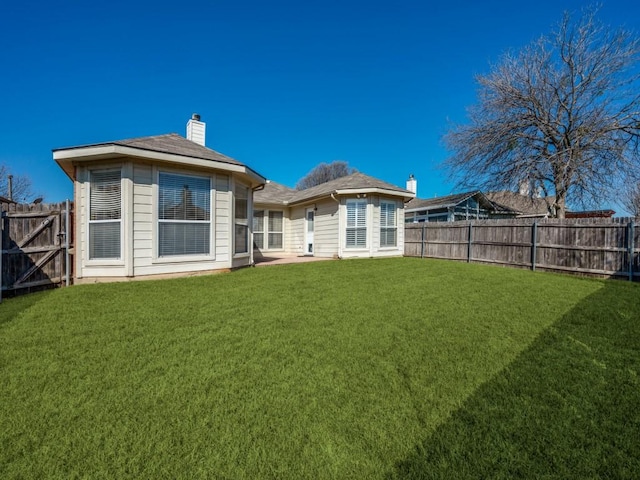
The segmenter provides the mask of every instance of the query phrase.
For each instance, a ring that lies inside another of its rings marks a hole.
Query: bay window
[[[158,184],[159,188],[158,203],[158,257],[189,255],[210,255],[211,219],[211,177],[193,176],[160,172]]]
[[[121,170],[96,170],[90,172],[89,213],[89,259],[121,259],[121,221],[122,217],[121,198]]]
[[[397,246],[396,206],[395,202],[381,201],[380,206],[380,247],[393,247]]]
[[[347,222],[346,231],[346,248],[366,248],[367,228],[367,200],[357,199],[348,199],[346,202]]]

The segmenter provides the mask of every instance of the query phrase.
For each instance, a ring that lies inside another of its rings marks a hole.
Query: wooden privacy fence
[[[490,220],[405,224],[405,256],[427,257],[508,265],[517,267],[603,276],[622,277],[632,280],[640,278],[640,229],[633,218],[615,218],[611,219],[536,219]]]
[[[72,276],[70,259],[72,214],[72,203],[67,201],[59,204],[2,204],[1,230],[2,248],[0,259],[0,299],[5,295],[27,293],[33,290],[56,286],[69,285]]]

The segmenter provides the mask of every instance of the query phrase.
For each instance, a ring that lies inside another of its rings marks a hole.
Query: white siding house
[[[75,219],[74,224],[76,282],[120,279],[201,272],[232,268],[252,264],[251,229],[253,190],[262,186],[266,179],[242,163],[204,146],[204,125],[195,114],[187,128],[189,139],[171,134],[57,149],[53,153],[54,159],[74,182]]]
[[[256,243],[254,227],[254,248],[256,257],[303,255],[332,258],[399,256],[404,254],[404,204],[416,196],[413,192],[360,173],[356,173],[308,189],[297,191],[271,181],[254,194],[255,212],[283,211],[283,244],[276,249],[259,237]]]

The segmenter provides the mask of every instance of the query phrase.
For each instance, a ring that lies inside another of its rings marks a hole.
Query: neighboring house
[[[523,218],[527,217],[534,218],[546,218],[554,215],[555,213],[552,209],[551,205],[553,205],[555,199],[552,197],[531,196],[527,194],[507,191],[486,192],[486,197],[497,207],[512,211],[516,218]]]
[[[416,198],[407,203],[405,207],[405,223],[434,222],[450,222],[462,220],[472,220],[494,218],[511,218],[515,215],[510,209],[493,203],[480,190],[429,199],[420,199]]]
[[[516,218],[544,218],[555,217],[555,208],[553,205],[555,201],[555,197],[551,196],[544,197],[540,196],[531,196],[523,192],[519,193],[507,191],[500,191],[496,192],[490,192],[485,195],[489,199],[498,207],[513,211]],[[565,218],[611,218],[616,212],[609,209],[582,211],[572,211],[568,209],[565,212]]]
[[[331,258],[396,256],[404,254],[404,204],[414,196],[413,192],[360,173],[350,175],[303,190],[294,190],[274,182],[268,182],[263,189],[255,191],[253,229],[255,254],[264,256],[309,255]]]
[[[195,114],[187,125],[187,138],[174,134],[146,137],[58,149],[53,151],[53,157],[74,183],[75,218],[74,227],[75,249],[75,278],[84,281],[186,273],[228,269],[252,264],[251,229],[253,190],[262,186],[266,179],[242,163],[205,147],[205,125]]]

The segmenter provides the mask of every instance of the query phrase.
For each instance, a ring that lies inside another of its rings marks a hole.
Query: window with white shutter
[[[122,216],[121,199],[121,171],[117,170],[98,170],[90,172],[89,201],[89,259],[121,259],[121,220]]]
[[[158,257],[186,255],[208,255],[210,251],[211,221],[211,179],[206,177],[159,172],[158,217]]]
[[[348,199],[346,202],[347,220],[346,233],[346,248],[362,248],[366,247],[367,227],[367,217],[366,213],[367,207],[367,200],[355,199]]]
[[[396,206],[395,202],[381,201],[380,206],[380,247],[393,247],[397,246]]]

